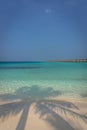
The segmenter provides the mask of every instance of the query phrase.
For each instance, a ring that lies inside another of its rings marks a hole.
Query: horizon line
[[[67,61],[65,62],[70,61],[87,61],[87,58],[79,58],[77,59],[62,59],[56,60],[58,59],[50,60],[42,60],[38,61],[40,60],[34,60],[36,61],[32,60],[33,61],[29,60],[31,61],[17,61],[19,60],[15,61],[0,61],[1,62],[60,62]]]

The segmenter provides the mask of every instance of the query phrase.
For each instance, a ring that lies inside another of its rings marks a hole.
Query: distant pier
[[[65,59],[67,60],[48,60],[48,62],[87,62],[87,59],[67,59],[69,60]]]

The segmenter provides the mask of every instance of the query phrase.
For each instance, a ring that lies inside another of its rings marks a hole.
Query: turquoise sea
[[[23,98],[46,98],[58,96],[66,96],[74,98],[75,97],[80,97],[84,98],[87,97],[87,63],[81,63],[63,62],[0,62],[0,97],[1,99],[18,98],[18,97]]]

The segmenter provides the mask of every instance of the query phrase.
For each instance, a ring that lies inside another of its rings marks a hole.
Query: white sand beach
[[[63,100],[58,99],[60,100],[52,100],[33,102],[35,101],[29,102],[22,101],[6,102],[0,102],[0,130],[87,130],[87,100],[78,100],[80,101],[73,99],[74,100],[69,99],[65,100],[61,99]]]

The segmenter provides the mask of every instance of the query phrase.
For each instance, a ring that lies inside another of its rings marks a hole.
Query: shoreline
[[[51,97],[44,99],[46,98],[42,99],[31,99],[25,98],[27,99],[19,99],[21,98],[17,99],[13,98],[15,99],[7,99],[9,100],[4,99],[0,99],[0,105],[6,103],[16,102],[25,101],[32,101],[36,102],[41,101],[64,101],[75,102],[73,101],[78,102],[86,102],[87,101],[87,97],[81,98],[83,97],[74,96],[76,97],[66,95],[62,96],[64,95],[60,96]]]

